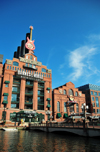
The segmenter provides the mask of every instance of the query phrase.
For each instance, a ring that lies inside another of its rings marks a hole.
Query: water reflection
[[[64,134],[57,134],[41,132],[36,132],[22,131],[14,132],[0,131],[0,152],[100,152],[100,139],[87,138],[75,136]]]

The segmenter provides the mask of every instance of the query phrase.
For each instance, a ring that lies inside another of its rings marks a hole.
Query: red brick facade
[[[65,120],[64,118],[64,114],[66,114],[70,115],[72,113],[81,113],[82,111],[81,107],[84,102],[85,104],[85,95],[80,91],[76,88],[75,87],[73,83],[71,82],[70,82],[66,83],[66,84],[54,89],[53,92],[53,114],[54,120],[60,122],[60,121],[64,121]],[[70,101],[70,99],[77,102],[75,103],[77,104],[73,104],[73,106],[66,106],[68,105],[68,101]],[[57,116],[59,112],[61,115],[62,116],[58,118]]]

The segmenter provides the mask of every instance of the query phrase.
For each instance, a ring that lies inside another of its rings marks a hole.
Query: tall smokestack
[[[25,45],[26,41],[24,40],[22,40],[21,45],[21,56],[22,58],[25,54]]]

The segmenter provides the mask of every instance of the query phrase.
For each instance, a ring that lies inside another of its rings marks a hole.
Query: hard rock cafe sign
[[[70,94],[68,103],[76,103],[78,102],[74,101],[74,97],[71,95]]]
[[[34,39],[33,41],[31,40],[27,37],[27,43],[26,41],[25,47],[30,50],[35,50]]]

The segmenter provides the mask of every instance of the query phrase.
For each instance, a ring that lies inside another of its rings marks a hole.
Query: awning
[[[48,98],[46,99],[50,101],[52,99]]]
[[[68,114],[66,113],[64,113],[64,118],[67,118],[68,116]]]
[[[58,118],[62,117],[61,113],[57,113],[57,118]]]
[[[5,96],[6,96],[10,95],[7,93],[2,94]]]
[[[24,111],[20,111],[17,113],[24,113]]]
[[[51,90],[52,89],[48,87],[47,90]]]
[[[3,101],[2,104],[8,104],[8,101]]]
[[[49,103],[47,106],[48,108],[52,106],[50,105]]]
[[[6,84],[9,84],[11,82],[9,81],[5,81]]]

